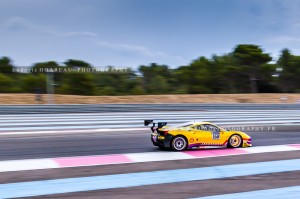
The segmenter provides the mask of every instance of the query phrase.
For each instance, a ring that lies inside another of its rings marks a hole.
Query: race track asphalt
[[[0,135],[0,160],[34,159],[37,158],[63,157],[70,156],[98,155],[107,154],[134,153],[143,152],[154,152],[160,150],[156,147],[152,146],[150,139],[150,130],[142,130],[106,132],[89,132],[88,130],[84,133],[53,134],[31,135]],[[293,144],[300,143],[300,126],[274,126],[275,129],[268,131],[264,131],[246,132],[253,138],[253,146],[265,146],[270,145]]]
[[[161,105],[132,105],[66,106],[45,106],[40,107],[34,106],[6,107],[0,108],[1,117],[0,132],[0,161],[11,160],[100,155],[130,153],[155,152],[161,151],[150,142],[150,130],[145,130],[141,121],[146,118],[153,118],[152,111],[156,109],[163,111],[158,114],[156,119],[163,119],[171,117],[170,122],[179,123],[178,119],[188,120],[192,118],[201,119],[207,119],[226,125],[248,125],[256,128],[241,130],[249,134],[253,140],[253,146],[261,146],[295,144],[300,144],[300,131],[299,104],[293,105],[254,105],[237,105],[205,105],[188,105],[189,111],[192,106],[199,111],[189,112],[184,112],[186,105],[172,105],[166,107]],[[89,198],[129,198],[187,198],[276,188],[300,185],[299,170],[285,172],[264,174],[193,181],[111,189],[76,192],[37,196],[32,198],[70,198],[74,199]],[[5,172],[1,173],[0,184],[53,180],[57,179],[100,176],[118,174],[184,169],[273,161],[300,159],[300,152],[296,151],[270,151],[259,153],[197,159],[142,162],[127,164],[98,165],[63,168],[27,170]],[[76,114],[60,114],[62,112],[76,112]],[[169,112],[165,109],[174,109],[178,111]],[[50,113],[60,113],[58,114],[40,114],[45,112]],[[113,111],[121,111],[118,115]],[[144,113],[145,109],[152,112]],[[38,186],[31,188],[37,190]],[[246,107],[249,111],[243,111]],[[38,114],[28,114],[33,112]],[[259,127],[254,125],[264,125]]]

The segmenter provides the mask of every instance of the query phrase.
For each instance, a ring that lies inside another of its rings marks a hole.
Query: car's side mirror
[[[192,131],[196,129],[188,129],[188,131],[194,134],[194,131]]]

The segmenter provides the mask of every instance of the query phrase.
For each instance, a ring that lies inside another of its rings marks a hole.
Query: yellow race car
[[[250,136],[243,132],[237,131],[228,131],[216,125],[209,122],[201,122],[197,121],[184,123],[179,125],[171,126],[167,126],[167,122],[155,122],[152,120],[144,120],[144,125],[147,126],[152,123],[151,130],[151,140],[154,145],[160,148],[170,148],[176,151],[182,151],[186,149],[211,148],[223,148],[230,147],[228,148],[248,147],[252,146],[252,140]]]

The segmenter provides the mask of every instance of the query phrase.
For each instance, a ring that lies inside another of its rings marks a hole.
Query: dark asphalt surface
[[[100,132],[96,133],[89,130],[84,132],[60,133],[51,134],[19,135],[0,135],[0,161],[7,160],[13,160],[43,158],[74,156],[94,155],[128,153],[149,152],[159,152],[160,150],[152,145],[150,139],[150,130],[130,131],[120,131]],[[174,183],[117,189],[113,189],[42,196],[34,197],[37,198],[70,198],[74,199],[89,198],[151,198],[155,197],[164,198],[186,198],[239,192],[282,187],[300,185],[299,175],[299,171],[287,172],[220,179],[199,181],[193,181],[181,183]],[[85,167],[50,169],[1,173],[0,184],[20,182],[66,178],[138,172],[185,168],[202,167],[231,164],[278,160],[291,159],[299,159],[300,155],[299,151],[290,151],[288,152],[273,152],[258,154],[247,154],[239,156],[230,156],[210,158],[205,158],[205,161],[197,159],[127,164],[105,165]],[[198,104],[186,105],[182,104],[180,105],[79,105],[66,106],[62,105],[44,106],[4,106],[0,107],[0,114],[38,113],[83,112],[125,112],[129,111],[182,110],[200,110],[204,111],[209,110],[244,110],[248,109],[269,110],[296,110],[300,109],[300,104],[292,105],[285,104],[281,105],[242,105],[238,104],[232,105],[204,105]],[[271,130],[262,129],[254,132],[245,131],[253,138],[253,146],[262,146],[286,144],[300,144],[300,126],[294,125],[286,125],[278,126],[270,125]]]
[[[131,153],[142,152],[154,152],[160,150],[152,145],[150,139],[150,130],[144,130],[142,131],[136,131],[89,133],[89,132],[78,134],[32,135],[5,136],[3,135],[0,136],[0,160],[30,159],[39,158],[61,157],[70,156],[96,155],[107,154]],[[295,144],[300,143],[300,126],[294,126],[290,127],[286,126],[280,126],[275,128],[275,131],[247,132],[253,139],[253,146],[275,145],[286,144]]]
[[[138,131],[108,132],[94,133],[88,132],[84,133],[66,134],[16,135],[12,136],[0,135],[0,160],[28,159],[54,157],[109,154],[116,153],[156,152],[161,151],[150,143],[150,130]],[[70,198],[74,199],[89,198],[93,199],[100,198],[122,198],[126,199],[139,198],[151,198],[155,197],[164,198],[185,198],[205,196],[247,191],[276,188],[300,185],[299,175],[300,171],[294,171],[290,172],[286,172],[218,179],[212,180],[196,181],[192,181],[181,183],[173,183],[124,188],[50,195],[33,197],[31,198]],[[105,165],[85,167],[51,169],[27,171],[9,172],[1,173],[0,183],[10,183],[53,179],[103,175],[124,173],[128,173],[174,169],[206,167],[220,165],[235,164],[279,160],[299,159],[300,155],[299,151],[290,151],[288,152],[273,152],[258,154],[247,154],[240,156],[230,156],[209,158],[205,158],[205,161],[197,159],[127,164]],[[254,146],[258,146],[282,144],[300,144],[300,126],[275,126],[275,130],[267,131],[247,132],[253,139]]]
[[[60,194],[32,197],[27,197],[34,199],[100,199],[98,198],[113,199],[119,198],[126,199],[151,199],[155,198],[166,199],[182,199],[217,195],[228,194],[239,192],[244,192],[285,187],[292,186],[299,186],[300,182],[298,176],[300,175],[300,171],[295,171],[293,172],[288,172],[268,174],[237,177],[199,181],[193,181],[177,183],[172,183],[160,185],[152,185],[129,188],[110,189],[104,190],[85,192],[80,192],[64,194]]]

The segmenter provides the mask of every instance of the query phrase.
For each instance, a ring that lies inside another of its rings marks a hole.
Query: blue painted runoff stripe
[[[255,198],[274,199],[279,199],[286,198],[295,199],[300,198],[300,186],[294,186],[292,187],[278,188],[274,189],[262,190],[246,192],[237,193],[220,195],[210,196],[206,197],[192,198],[195,199],[251,199]]]
[[[0,184],[0,198],[10,198],[25,197],[46,195],[66,193],[97,190],[131,187],[138,186],[171,183],[191,181],[233,177],[251,175],[291,171],[300,170],[300,159],[293,159],[289,160],[273,161],[242,164],[227,165],[219,166],[196,168],[158,171],[121,174],[108,175],[88,177],[69,178],[63,179],[50,180],[27,182]]]

